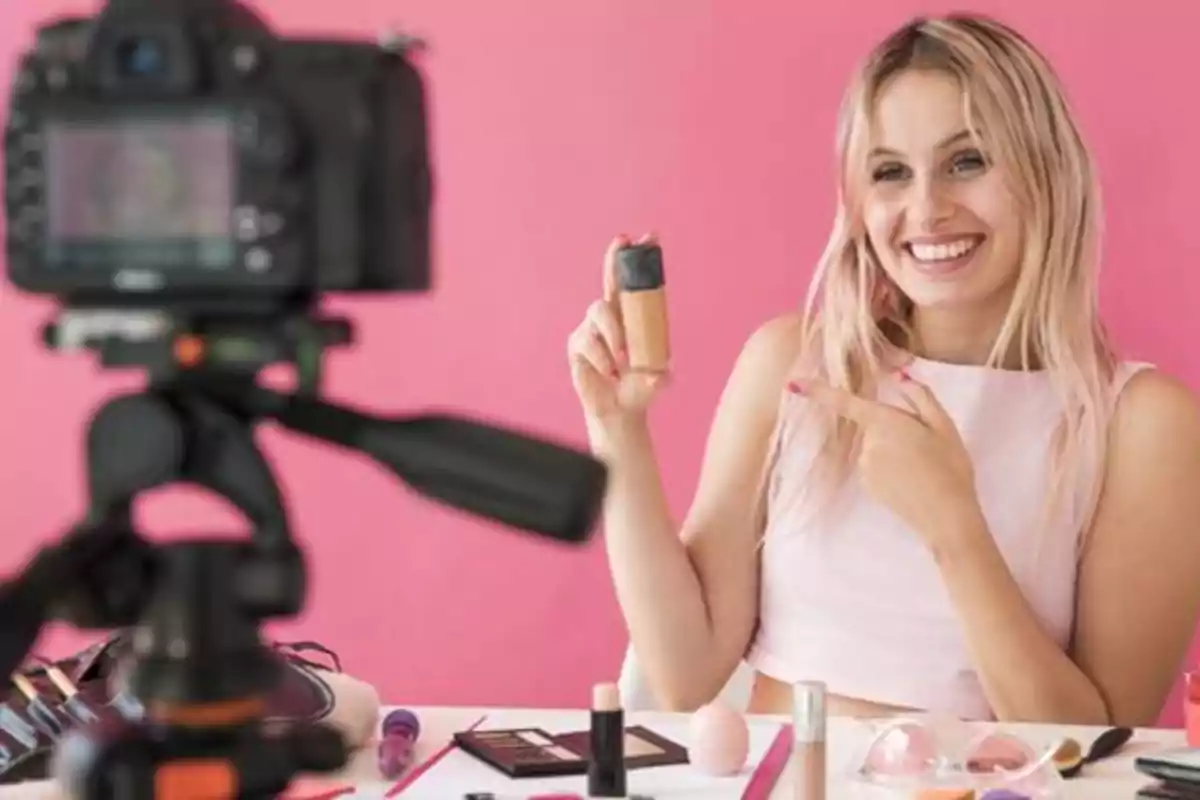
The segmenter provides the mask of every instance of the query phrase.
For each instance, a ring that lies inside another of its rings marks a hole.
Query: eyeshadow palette
[[[587,771],[590,733],[586,731],[552,735],[540,728],[509,729],[464,731],[455,734],[455,742],[461,749],[513,778],[583,774]],[[632,726],[625,729],[625,763],[627,769],[688,763],[686,748],[642,726]]]

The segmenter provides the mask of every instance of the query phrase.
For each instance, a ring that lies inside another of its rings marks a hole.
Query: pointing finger
[[[924,423],[941,434],[958,435],[957,427],[953,420],[929,387],[925,384],[912,378],[905,372],[901,372],[900,390],[917,412]]]
[[[825,382],[813,380],[793,381],[791,387],[797,392],[806,396],[830,412],[864,426],[874,424],[883,418],[886,414],[895,410],[870,400],[865,399],[843,389],[834,387]]]

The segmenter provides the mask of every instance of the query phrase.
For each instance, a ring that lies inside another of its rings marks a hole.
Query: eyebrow
[[[964,129],[941,140],[934,148],[938,150],[944,149],[965,140],[972,138],[971,131]],[[869,156],[900,156],[902,154],[895,150],[881,147],[875,147],[870,152]]]

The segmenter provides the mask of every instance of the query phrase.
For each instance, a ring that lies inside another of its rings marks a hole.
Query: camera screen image
[[[44,254],[48,263],[61,268],[122,265],[127,266],[230,269],[237,254],[232,223],[236,176],[234,132],[230,121],[213,113],[170,119],[121,119],[99,122],[71,120],[48,121],[45,130],[46,165],[46,230]]]

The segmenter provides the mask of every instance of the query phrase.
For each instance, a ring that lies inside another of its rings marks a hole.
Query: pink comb
[[[792,725],[788,724],[781,727],[764,757],[755,769],[741,796],[741,800],[768,800],[775,785],[786,768],[792,748]]]

